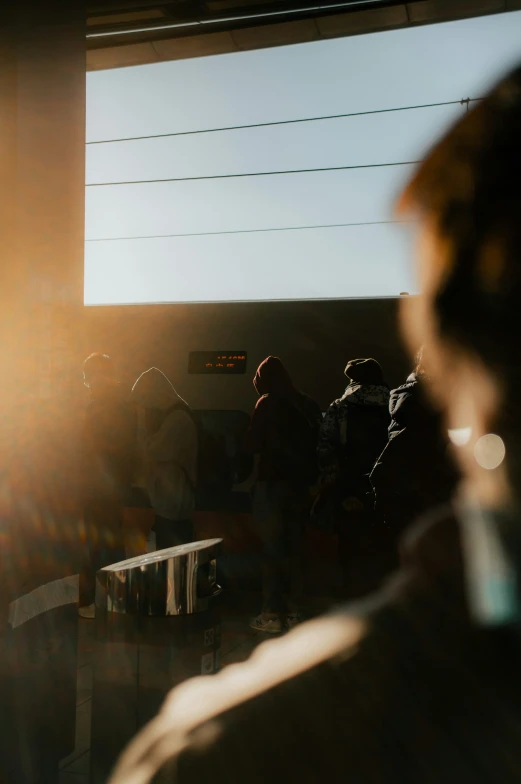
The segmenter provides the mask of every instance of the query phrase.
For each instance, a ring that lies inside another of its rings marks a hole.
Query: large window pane
[[[85,296],[86,304],[391,296],[415,289],[409,265],[412,227],[394,223],[393,202],[412,170],[410,165],[380,166],[418,160],[437,137],[468,108],[460,100],[480,97],[490,82],[518,59],[521,49],[521,11],[474,19],[272,49],[90,73],[87,86],[87,134],[89,142],[351,113],[442,103],[448,104],[314,122],[91,145],[87,146],[86,253]],[[338,167],[370,167],[335,171],[254,176],[263,172]],[[108,183],[171,179],[178,181],[113,185]]]

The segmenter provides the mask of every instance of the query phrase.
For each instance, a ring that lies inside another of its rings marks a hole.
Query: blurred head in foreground
[[[412,348],[420,341],[425,345],[426,367],[434,393],[446,414],[448,428],[472,428],[466,444],[457,450],[472,495],[484,506],[508,505],[517,501],[520,492],[521,408],[519,401],[519,331],[521,316],[521,67],[505,78],[487,97],[468,112],[431,152],[400,198],[399,211],[414,214],[420,221],[418,256],[421,296],[404,302],[402,312],[403,330]]]

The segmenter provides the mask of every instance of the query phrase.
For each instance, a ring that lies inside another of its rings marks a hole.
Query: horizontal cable
[[[229,179],[233,178],[262,177],[280,175],[290,175],[304,173],[343,171],[361,169],[368,169],[386,167],[414,165],[422,161],[416,161],[394,162],[387,163],[354,165],[346,166],[312,168],[292,170],[280,170],[260,172],[241,173],[231,174],[206,175],[187,177],[143,180],[90,183],[85,184],[87,188],[98,187],[116,186],[176,182]]]
[[[345,227],[370,226],[395,224],[410,223],[415,221],[406,221],[389,220],[387,221],[378,221],[347,223],[324,224],[282,227],[251,229],[201,232],[135,236],[127,237],[119,237],[97,238],[87,239],[86,242],[103,242],[168,238],[230,235],[241,234],[296,231]]]
[[[327,115],[304,118],[248,124],[178,132],[100,140],[86,142],[87,146],[92,145],[110,144],[123,142],[184,136],[260,128],[312,122],[333,120],[353,117],[431,108],[443,106],[468,104],[480,100],[468,98],[459,100],[407,106],[393,108]]]

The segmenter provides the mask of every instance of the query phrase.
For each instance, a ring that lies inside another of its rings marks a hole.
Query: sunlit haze
[[[410,254],[413,226],[393,223],[393,201],[401,186],[433,140],[467,108],[459,100],[480,97],[493,80],[518,60],[521,49],[521,11],[481,18],[305,44],[88,73],[87,86],[87,152],[85,302],[90,305],[173,302],[277,300],[391,296],[415,290]],[[444,103],[454,104],[303,123],[101,144],[91,142]],[[352,166],[369,168],[225,178],[220,176]],[[190,180],[116,185],[100,184],[184,178]]]

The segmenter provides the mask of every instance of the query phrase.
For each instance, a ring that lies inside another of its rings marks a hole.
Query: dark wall
[[[196,408],[251,410],[256,398],[251,379],[259,362],[269,354],[278,355],[285,362],[297,385],[324,406],[341,394],[345,384],[343,369],[348,359],[363,356],[373,356],[381,362],[388,382],[392,387],[402,383],[411,365],[403,349],[397,327],[398,300],[394,299],[358,300],[278,303],[250,303],[107,307],[90,307],[85,309],[85,354],[95,351],[107,352],[116,359],[123,382],[132,383],[139,373],[155,365],[167,374],[180,393]],[[219,376],[187,375],[188,351],[205,350],[247,350],[248,368],[245,376]]]

